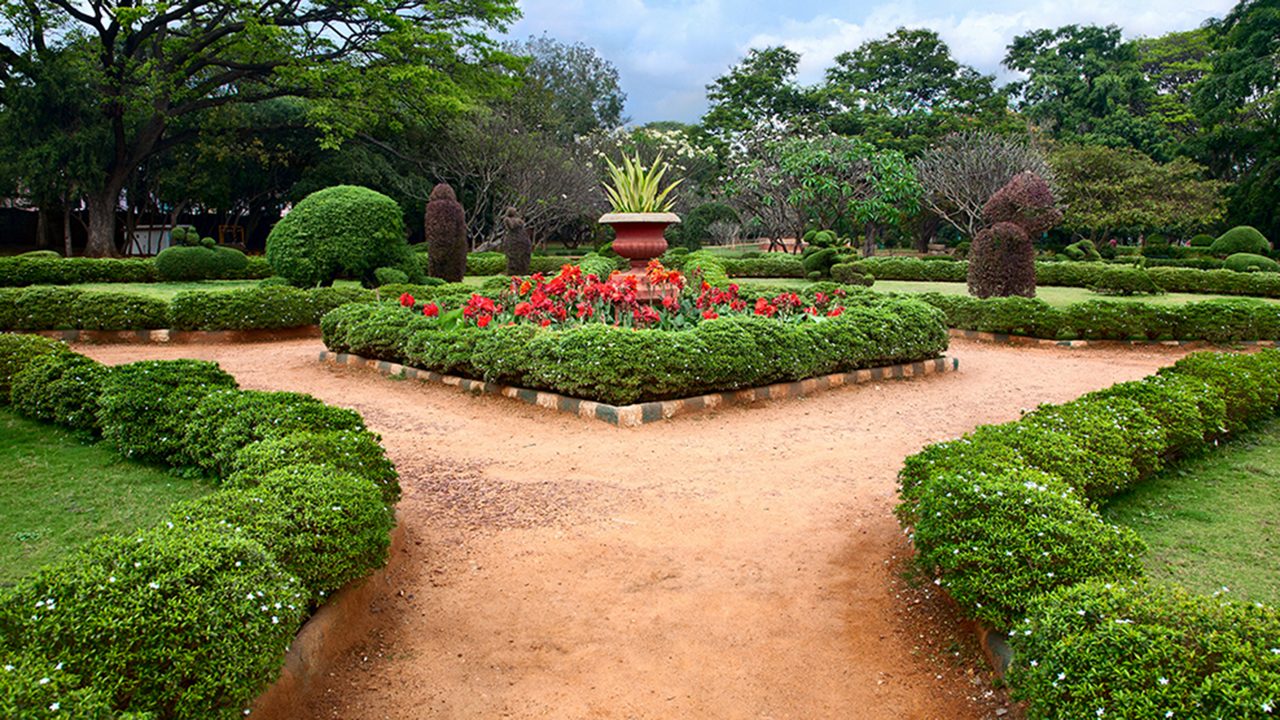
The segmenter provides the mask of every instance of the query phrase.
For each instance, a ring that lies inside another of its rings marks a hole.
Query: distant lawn
[[[165,517],[171,504],[212,492],[212,488],[200,482],[173,477],[163,470],[126,460],[104,445],[82,443],[75,435],[55,426],[29,420],[6,408],[0,408],[0,586],[6,586],[99,535],[128,533],[154,524]]]
[[[228,291],[255,287],[259,285],[260,280],[228,280],[224,281],[206,281],[155,283],[88,283],[65,286],[80,290],[114,292],[137,294],[169,300],[179,293],[190,290],[213,291]],[[489,276],[466,276],[463,281],[467,285],[480,286]],[[340,287],[360,287],[359,282],[352,280],[338,280],[333,285]]]
[[[1280,488],[1280,419],[1203,456],[1186,462],[1112,500],[1102,511],[1108,521],[1133,528],[1150,546],[1144,563],[1151,578],[1176,582],[1194,591],[1208,594],[1227,586],[1229,598],[1280,606]]]
[[[1140,302],[1162,305],[1175,305],[1215,299],[1251,299],[1265,302],[1280,303],[1280,298],[1254,298],[1213,294],[1166,293],[1161,295],[1126,296],[1111,296],[1094,293],[1085,288],[1071,287],[1042,286],[1037,288],[1037,297],[1056,307],[1063,307],[1076,303],[1094,300],[1117,302]],[[871,289],[879,292],[918,293],[932,292],[953,295],[968,295],[966,283],[913,281],[876,280]],[[766,287],[776,287],[808,283],[805,279],[770,278],[762,279],[742,278],[733,280],[743,286]]]

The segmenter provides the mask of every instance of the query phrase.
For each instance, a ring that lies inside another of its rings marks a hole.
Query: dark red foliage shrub
[[[460,282],[465,274],[467,249],[465,216],[464,211],[453,190],[448,184],[442,183],[433,187],[424,215],[424,227],[425,239],[428,245],[428,275],[441,278],[448,282]]]
[[[1012,296],[1035,297],[1035,278],[1034,249],[1032,241],[1022,227],[1010,222],[1000,222],[980,231],[970,250],[968,273],[968,289],[970,294],[980,298]]]
[[[1009,222],[1018,225],[1032,239],[1061,222],[1063,215],[1057,208],[1051,188],[1043,178],[1031,172],[1024,172],[1016,176],[992,195],[983,208],[983,218],[990,224]]]

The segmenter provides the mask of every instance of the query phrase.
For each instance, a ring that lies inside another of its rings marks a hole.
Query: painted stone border
[[[17,330],[12,332],[41,335],[69,343],[79,342],[92,344],[125,343],[195,344],[206,343],[240,343],[319,338],[321,334],[318,324],[293,328],[204,331],[166,329],[136,330]]]
[[[1017,345],[1072,348],[1101,347],[1179,347],[1184,348],[1217,347],[1223,346],[1208,341],[1198,340],[1177,340],[1155,341],[1131,340],[1058,340],[1008,334],[984,332],[951,328],[949,332],[950,337],[989,342]],[[1280,347],[1280,341],[1264,340],[1253,341],[1235,341],[1224,344],[1231,346],[1258,347]]]
[[[352,582],[338,591],[305,622],[289,646],[279,678],[258,696],[247,713],[250,717],[271,720],[288,720],[297,716],[297,708],[303,707],[308,698],[314,697],[321,681],[325,679],[339,657],[366,639],[375,621],[369,605],[389,588],[392,573],[399,568],[407,557],[409,538],[401,516],[397,513],[397,523],[391,531],[387,564],[364,578]]]
[[[633,427],[707,409],[766,400],[798,397],[837,387],[891,379],[899,379],[957,371],[959,367],[959,358],[945,356],[925,361],[865,369],[754,388],[710,394],[681,399],[649,402],[619,406],[565,396],[551,392],[521,388],[437,373],[387,361],[370,359],[351,354],[322,351],[318,357],[319,361],[338,365],[371,368],[384,375],[444,384],[471,393],[500,395],[552,410],[600,420],[621,427]]]

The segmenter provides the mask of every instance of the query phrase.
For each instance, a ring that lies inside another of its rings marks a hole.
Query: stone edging
[[[339,365],[373,368],[381,374],[453,386],[467,392],[500,395],[549,409],[600,420],[621,427],[633,427],[696,411],[763,400],[797,397],[837,387],[883,380],[915,377],[959,370],[959,359],[947,356],[914,363],[879,367],[748,389],[703,395],[689,398],[618,406],[566,396],[550,392],[508,386],[427,371],[387,361],[374,360],[355,355],[322,351],[317,359]]]
[[[302,626],[288,649],[280,675],[254,702],[247,715],[270,720],[288,720],[297,716],[297,711],[318,689],[319,683],[327,677],[337,658],[364,640],[373,626],[374,616],[368,606],[388,588],[391,573],[398,568],[407,556],[408,534],[398,513],[397,523],[391,532],[387,564],[364,578],[344,586]]]
[[[321,337],[319,325],[290,328],[200,331],[165,329],[137,330],[47,330],[13,331],[40,335],[71,343],[78,342],[95,344],[102,343],[158,343],[181,344],[255,342],[317,338]]]
[[[1199,347],[1218,347],[1214,343],[1198,340],[1187,341],[1183,340],[1152,341],[1130,340],[1057,340],[999,333],[983,332],[951,328],[949,332],[950,337],[1005,344],[1071,348],[1100,347],[1182,347],[1186,348]],[[1258,340],[1254,341],[1236,341],[1227,344],[1234,346],[1259,347],[1271,347],[1280,346],[1280,341]]]

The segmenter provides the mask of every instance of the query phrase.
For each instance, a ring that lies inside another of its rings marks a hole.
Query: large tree
[[[98,181],[83,192],[90,214],[88,255],[114,255],[115,212],[128,179],[145,161],[192,137],[172,129],[189,117],[223,106],[256,103],[286,95],[319,99],[309,120],[325,130],[332,144],[341,140],[364,122],[387,112],[387,94],[412,95],[414,105],[428,112],[453,111],[469,104],[474,87],[488,83],[487,65],[496,57],[483,31],[501,27],[518,13],[513,0],[369,0],[356,4],[326,0],[266,0],[257,4],[228,0],[191,0],[174,4],[81,2],[74,0],[51,0],[47,2],[9,3],[2,8],[7,40],[0,45],[0,103],[11,87],[32,81],[44,63],[70,55],[86,71],[98,120],[106,124],[110,140]],[[187,133],[195,133],[199,123],[189,122]]]
[[[708,109],[701,122],[708,132],[723,139],[752,129],[762,122],[778,125],[785,124],[796,116],[813,112],[817,106],[813,93],[799,85],[795,79],[801,55],[783,46],[775,46],[762,49],[751,49],[743,60],[707,86]]]
[[[595,49],[583,43],[565,43],[545,35],[529,37],[526,41],[509,43],[505,47],[511,54],[527,57],[527,64],[521,73],[524,84],[519,93],[534,96],[533,102],[545,103],[548,109],[545,123],[559,141],[566,142],[599,130],[612,130],[626,121],[622,114],[627,96],[620,87],[619,74],[614,65],[599,55]]]
[[[1107,27],[1068,25],[1055,30],[1041,29],[1016,37],[1009,46],[1003,64],[1009,69],[1026,74],[1026,79],[1013,82],[1009,87],[1018,108],[1028,117],[1059,138],[1071,142],[1134,147],[1154,156],[1164,156],[1172,137],[1161,121],[1149,114],[1155,91],[1142,71],[1136,45],[1123,40],[1120,27],[1112,25]]]
[[[1138,59],[1143,73],[1154,91],[1149,107],[1150,114],[1161,122],[1176,140],[1185,141],[1200,131],[1194,107],[1194,96],[1200,83],[1211,69],[1210,57],[1212,36],[1208,28],[1203,27],[1187,31],[1173,32],[1157,37],[1136,40]]]
[[[1117,230],[1177,232],[1184,234],[1211,227],[1223,217],[1223,183],[1204,179],[1204,167],[1184,158],[1161,164],[1133,149],[1071,145],[1058,148],[1050,157],[1061,199],[1067,206],[1063,226],[1098,243]]]
[[[865,42],[855,50],[838,55],[833,66],[826,71],[826,83],[823,89],[831,116],[828,123],[839,134],[857,135],[882,147],[892,147],[913,156],[924,150],[930,142],[950,132],[1004,123],[1008,114],[1005,96],[994,88],[994,76],[983,74],[954,60],[949,48],[933,30],[899,28],[884,38]]]

